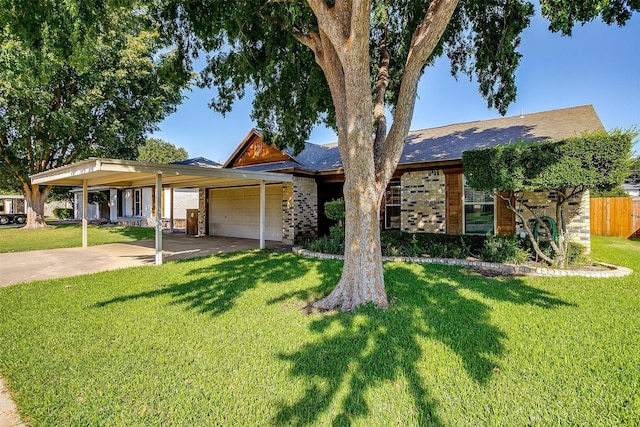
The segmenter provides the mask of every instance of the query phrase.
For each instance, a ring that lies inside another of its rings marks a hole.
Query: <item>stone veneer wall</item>
[[[446,233],[446,199],[445,174],[440,170],[409,172],[402,175],[401,180],[401,230],[407,232]]]
[[[294,176],[291,188],[291,192],[283,191],[283,239],[285,239],[285,229],[289,229],[287,235],[291,237],[291,230],[293,227],[293,237],[292,241],[296,241],[317,236],[318,226],[318,208],[317,185],[314,178],[298,177]],[[285,193],[287,193],[287,211],[284,210],[285,206]],[[291,213],[290,205],[291,196],[293,199],[293,208]]]
[[[586,248],[586,252],[590,253],[590,194],[586,190],[580,199],[570,201],[565,211],[567,222],[567,233],[570,240],[580,244]],[[551,194],[547,191],[533,191],[524,193],[524,200],[538,216],[549,216],[555,219],[555,209],[557,198],[556,194]],[[518,211],[522,213],[527,220],[531,229],[535,226],[533,216],[525,207],[519,206]],[[524,231],[520,219],[516,217],[516,227],[517,233]]]
[[[206,222],[207,200],[207,192],[205,188],[199,188],[198,214],[198,236],[206,236]]]
[[[282,236],[283,238],[283,242],[291,244],[295,241],[295,225],[294,202],[294,198],[293,183],[283,183],[282,200],[283,230]]]

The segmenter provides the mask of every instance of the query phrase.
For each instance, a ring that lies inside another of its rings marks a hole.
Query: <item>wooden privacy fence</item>
[[[627,238],[632,237],[640,238],[640,200],[634,200],[629,197],[617,197],[615,198],[594,198],[590,199],[590,226],[592,235],[607,236],[614,236]]]

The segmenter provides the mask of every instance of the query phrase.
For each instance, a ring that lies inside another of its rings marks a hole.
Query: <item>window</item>
[[[494,233],[495,205],[494,196],[489,193],[479,192],[467,187],[465,180],[464,185],[464,194],[463,198],[464,210],[464,234],[486,234],[487,232]]]
[[[139,189],[135,189],[134,192],[134,213],[133,211],[134,216],[141,216],[141,210],[142,212],[141,205],[141,190]]]
[[[122,217],[124,216],[124,212],[125,200],[126,200],[125,196],[125,192],[122,190],[117,190],[117,215],[118,217]]]
[[[384,204],[385,202],[385,210],[384,212],[385,216],[384,229],[400,229],[401,223],[401,185],[399,179],[392,179],[389,184],[386,190]]]

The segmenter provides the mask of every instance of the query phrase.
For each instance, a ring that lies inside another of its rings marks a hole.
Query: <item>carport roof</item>
[[[41,185],[76,186],[82,186],[85,179],[88,186],[113,186],[134,187],[151,186],[155,185],[158,174],[162,175],[162,186],[169,187],[194,188],[199,187],[216,188],[249,185],[255,185],[257,181],[284,182],[292,182],[292,176],[287,174],[268,172],[215,168],[204,168],[196,166],[151,163],[127,160],[99,158],[89,158],[89,159],[36,174],[31,176],[31,183]]]

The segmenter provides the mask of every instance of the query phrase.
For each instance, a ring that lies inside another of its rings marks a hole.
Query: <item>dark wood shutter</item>
[[[507,202],[498,196],[496,203],[496,234],[500,236],[509,237],[513,236],[516,230],[515,215],[507,206]],[[515,199],[512,193],[508,192],[499,192],[499,196],[506,198],[510,198],[512,206],[515,206]]]
[[[447,173],[445,176],[446,198],[446,230],[447,234],[462,234],[463,216],[463,205],[462,203],[463,181],[461,173]]]

